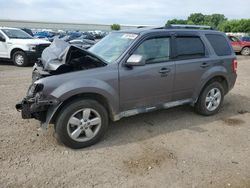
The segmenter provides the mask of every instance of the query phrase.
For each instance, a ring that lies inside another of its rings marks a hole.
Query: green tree
[[[218,28],[220,24],[221,24],[227,20],[225,16],[222,14],[213,14],[211,15],[205,15],[204,25],[208,25],[214,28]]]
[[[171,19],[173,20],[168,20],[166,24],[166,25],[177,24],[187,24],[187,20],[179,19]]]
[[[192,13],[194,14],[190,14],[190,16],[188,18],[188,22],[191,22],[195,24],[196,25],[204,25],[205,21],[205,15],[204,15],[201,13]]]
[[[218,28],[219,25],[227,20],[227,18],[222,14],[212,14],[210,17],[210,24],[209,25],[213,27]]]
[[[192,15],[191,13],[187,20],[181,19],[176,19],[168,20],[166,24],[166,25],[175,24],[181,24],[198,25],[208,25],[214,27],[214,28],[218,28],[220,24],[221,24],[227,20],[227,18],[222,14],[202,15],[204,14],[201,13],[193,13]]]
[[[121,28],[122,27],[118,24],[112,24],[111,27],[112,30],[120,30]]]
[[[180,19],[176,19],[168,20],[166,24],[166,25],[173,24],[180,24],[199,25],[208,25],[220,30],[224,32],[239,32],[250,33],[250,19],[231,20],[227,20],[227,18],[222,14],[218,14],[204,15],[201,13],[193,13],[192,15],[191,13],[187,20]]]
[[[250,19],[242,19],[238,21],[240,22],[239,23],[238,28],[239,32],[249,33],[250,31]]]
[[[240,20],[232,20],[226,21],[219,25],[219,30],[223,31],[224,32],[240,32],[249,33],[250,31],[250,19],[242,19]]]

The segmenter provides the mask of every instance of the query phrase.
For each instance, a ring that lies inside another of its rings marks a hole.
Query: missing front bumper
[[[30,119],[32,118],[32,114],[30,109],[31,103],[30,103],[26,100],[24,98],[24,100],[16,104],[16,107],[17,111],[21,112],[22,118],[25,119]]]
[[[47,121],[48,119],[47,115],[48,116],[51,116],[50,109],[54,109],[58,107],[59,102],[57,99],[41,100],[37,100],[34,98],[30,99],[24,98],[22,101],[16,104],[16,109],[21,112],[21,115],[23,119],[30,119],[34,118],[42,122],[42,123]]]

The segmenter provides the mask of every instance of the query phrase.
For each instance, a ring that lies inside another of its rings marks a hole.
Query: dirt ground
[[[221,188],[225,187],[242,188],[250,188],[250,83],[250,57],[239,56],[238,80],[234,89],[226,96],[223,108],[219,114],[212,117],[204,117],[196,114],[191,107],[185,106],[127,118],[111,124],[103,141],[89,148],[78,150],[72,150],[65,147],[56,141],[53,126],[47,131],[38,130],[39,122],[34,120],[22,120],[20,114],[14,108],[15,104],[25,95],[27,88],[31,81],[31,67],[25,68],[18,68],[6,62],[0,62],[0,187],[121,187],[131,187],[198,188],[207,187]]]

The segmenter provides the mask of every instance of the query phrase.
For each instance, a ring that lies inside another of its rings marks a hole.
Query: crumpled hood
[[[101,59],[95,55],[86,50],[79,48],[64,41],[59,39],[55,39],[48,48],[46,48],[43,52],[41,57],[41,61],[43,65],[43,70],[46,71],[53,71],[57,70],[60,66],[65,64],[69,64],[70,60],[74,59],[72,58],[77,58],[75,54],[77,51],[82,54],[85,54],[85,56],[90,56],[93,58],[97,59],[100,63],[101,66],[106,65],[106,63]]]
[[[68,50],[68,49],[70,46],[71,45],[62,40],[55,39],[54,42],[52,42],[50,46],[44,50],[42,54],[41,59],[43,66],[44,70],[55,70],[61,65],[64,63],[63,60],[63,58]]]

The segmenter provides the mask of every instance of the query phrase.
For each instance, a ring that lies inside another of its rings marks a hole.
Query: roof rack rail
[[[214,28],[210,26],[200,25],[192,25],[176,24],[169,24],[171,25],[166,25],[165,28],[170,29],[201,29],[210,30],[214,30]]]

